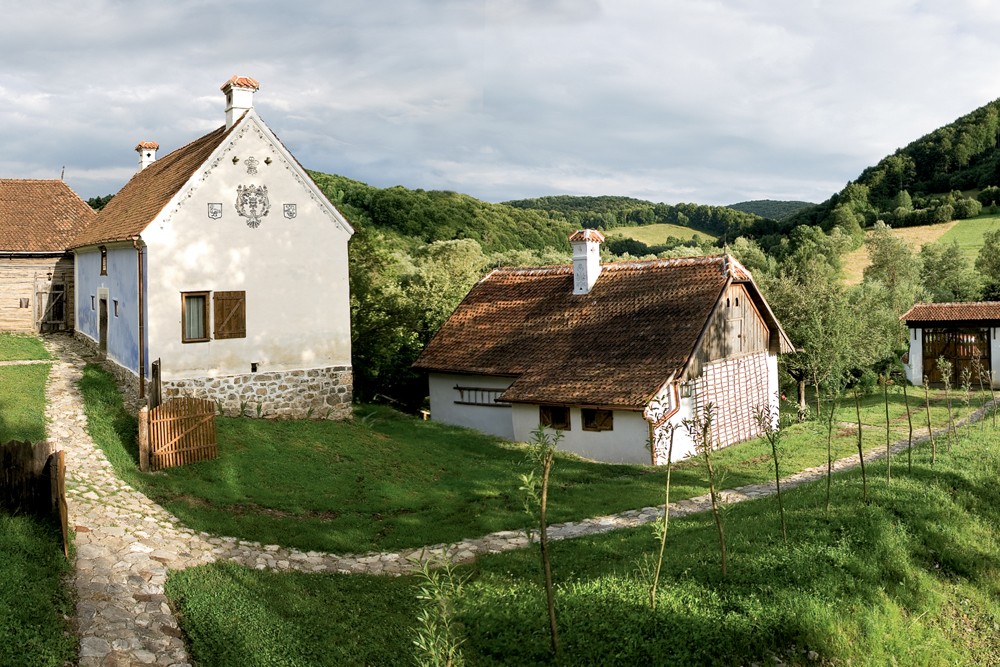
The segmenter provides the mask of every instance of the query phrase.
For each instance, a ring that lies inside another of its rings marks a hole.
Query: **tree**
[[[892,229],[882,221],[877,221],[866,238],[865,243],[871,263],[864,270],[864,282],[880,282],[888,290],[894,311],[899,316],[918,299],[921,292],[920,265],[907,244],[892,233]]]
[[[982,276],[986,284],[985,291],[988,297],[994,297],[1000,293],[1000,228],[986,233],[983,238],[984,243],[975,262],[975,268]]]
[[[921,281],[926,292],[934,302],[971,301],[980,298],[982,291],[981,281],[964,255],[956,240],[949,243],[940,242],[925,244],[920,251],[921,267]]]

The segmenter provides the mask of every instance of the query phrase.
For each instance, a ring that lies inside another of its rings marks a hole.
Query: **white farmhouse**
[[[347,244],[354,230],[252,108],[259,85],[253,78],[234,76],[221,87],[226,100],[224,125],[159,159],[155,142],[138,143],[139,170],[75,241],[76,334],[96,347],[140,396],[145,396],[152,374],[157,374],[164,398],[185,395],[216,400],[228,411],[260,408],[264,416],[343,418],[350,413],[352,386]]]
[[[414,366],[429,372],[431,419],[472,428],[513,440],[528,440],[539,425],[561,431],[560,447],[592,459],[613,462],[661,463],[666,461],[666,429],[713,406],[712,445],[724,446],[758,436],[762,430],[755,417],[756,409],[769,407],[777,415],[777,355],[795,350],[748,272],[730,255],[600,264],[598,250],[604,236],[593,230],[582,230],[569,237],[574,249],[572,266],[498,269],[486,276],[470,292],[425,349]],[[674,458],[691,455],[695,445],[683,428],[675,432]]]

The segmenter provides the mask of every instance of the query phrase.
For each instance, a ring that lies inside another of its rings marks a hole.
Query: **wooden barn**
[[[662,463],[666,458],[666,445],[647,447],[671,424],[677,425],[713,405],[712,440],[719,447],[757,437],[762,432],[754,413],[763,406],[777,412],[777,355],[794,349],[747,270],[730,255],[600,264],[599,246],[604,236],[592,229],[573,234],[573,266],[495,269],[474,287],[422,353],[414,367],[428,371],[431,418],[517,440],[528,440],[540,424],[561,432],[560,447],[592,459],[613,462]],[[694,444],[683,428],[675,436],[674,457],[692,454]]]
[[[912,384],[921,385],[925,379],[935,386],[945,381],[937,360],[943,357],[952,363],[950,382],[953,387],[960,386],[967,375],[975,388],[979,386],[981,376],[984,386],[1000,387],[1000,343],[997,338],[1000,331],[1000,302],[968,302],[964,303],[917,303],[900,318],[908,327],[909,351],[905,361],[906,377]]]
[[[93,221],[96,213],[61,180],[0,179],[0,331],[35,332],[70,330],[74,327],[73,308],[74,271],[72,254],[67,250],[73,237]]]

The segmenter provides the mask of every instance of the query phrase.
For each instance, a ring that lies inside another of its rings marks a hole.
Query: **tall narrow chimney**
[[[599,231],[591,229],[584,229],[576,232],[569,237],[573,250],[574,288],[574,294],[579,295],[588,294],[596,282],[601,272],[599,245],[606,239]]]
[[[245,112],[253,107],[253,95],[259,88],[259,82],[250,77],[235,75],[222,85],[221,89],[226,96],[226,129],[228,130]]]
[[[156,160],[156,152],[160,146],[156,142],[148,141],[138,143],[135,149],[139,154],[139,171],[143,170],[150,165]]]

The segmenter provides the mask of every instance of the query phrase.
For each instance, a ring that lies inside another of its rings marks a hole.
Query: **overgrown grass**
[[[647,581],[641,575],[657,544],[649,526],[561,542],[552,545],[561,641],[560,665],[706,665],[769,664],[775,655],[788,664],[863,665],[1000,665],[1000,488],[995,482],[1000,463],[1000,430],[976,427],[963,430],[963,442],[931,467],[927,448],[919,450],[912,475],[897,461],[891,487],[885,483],[883,463],[872,464],[871,503],[861,503],[857,473],[837,475],[830,515],[824,513],[825,485],[820,481],[786,493],[790,542],[782,544],[774,498],[734,505],[725,512],[731,558],[728,578],[720,577],[715,531],[709,513],[672,520],[656,612],[649,610]],[[172,575],[167,585],[198,662],[219,666],[253,664],[246,659],[268,650],[292,665],[405,665],[413,654],[410,637],[399,625],[415,627],[413,602],[419,579],[251,572],[232,565],[212,565]],[[484,557],[458,572],[470,578],[456,607],[467,664],[549,665],[546,614],[536,554],[531,549]],[[331,637],[350,641],[351,655],[326,653]],[[346,624],[339,610],[355,614]],[[242,649],[236,657],[227,647]]]
[[[46,435],[45,422],[45,385],[50,368],[49,364],[17,366],[0,366],[0,442],[6,442],[10,440],[28,440],[36,442],[44,439]]]
[[[60,531],[57,526],[25,516],[11,516],[0,513],[0,667],[48,666],[61,667],[65,664],[75,664],[77,642],[68,620],[74,613],[69,587],[63,581],[72,569],[62,552]]]
[[[663,223],[628,227],[618,227],[608,231],[608,236],[622,236],[640,241],[650,246],[664,244],[669,236],[686,240],[697,236],[704,240],[714,240],[718,237],[708,232],[673,224]]]
[[[382,408],[358,408],[369,416],[349,422],[259,420],[244,418],[217,418],[220,458],[147,475],[137,471],[136,421],[124,411],[112,378],[96,366],[86,367],[82,384],[91,436],[103,448],[120,475],[166,507],[191,528],[309,550],[356,553],[411,548],[526,527],[518,475],[529,467],[526,448],[471,431],[422,421]],[[655,467],[600,464],[562,453],[554,466],[551,493],[561,499],[550,507],[550,522],[562,522],[660,504],[663,484]],[[772,480],[770,448],[763,440],[721,450],[714,459],[728,487]],[[783,473],[826,463],[825,430],[816,423],[792,426],[784,443]],[[708,492],[699,460],[679,463],[673,477],[672,499],[679,500]],[[845,427],[835,440],[836,456],[848,456],[855,450],[855,432]],[[865,429],[865,444],[874,448],[885,442],[883,431]],[[881,396],[866,398],[866,410],[881,416]],[[838,418],[853,419],[853,404],[845,403]],[[901,396],[895,397],[892,410],[898,421],[902,414]],[[936,421],[943,425],[945,408],[934,407]]]
[[[45,360],[50,359],[50,355],[40,340],[33,336],[9,333],[0,333],[0,361],[21,360]]]

